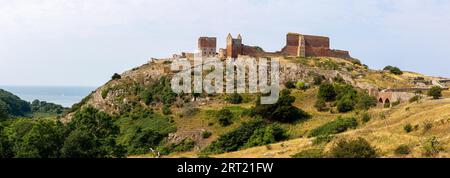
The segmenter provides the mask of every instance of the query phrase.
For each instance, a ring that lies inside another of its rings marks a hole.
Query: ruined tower
[[[316,56],[332,57],[347,58],[351,58],[348,51],[330,49],[330,41],[328,37],[319,36],[305,35],[297,33],[288,33],[286,39],[286,46],[282,49],[282,53],[289,56],[301,57]]]
[[[202,53],[202,56],[212,56],[216,54],[216,37],[200,37],[198,40],[198,47],[199,51]]]
[[[227,39],[226,56],[226,57],[237,58],[239,54],[240,55],[241,55],[243,50],[242,38],[240,34],[239,34],[237,38],[235,39],[230,35],[232,34],[228,34]]]

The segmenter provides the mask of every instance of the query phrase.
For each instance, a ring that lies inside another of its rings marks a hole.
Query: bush
[[[114,73],[112,77],[111,76],[112,80],[114,80],[121,79],[121,75],[120,75],[116,73]]]
[[[234,93],[229,95],[224,99],[228,102],[232,104],[238,104],[242,103],[243,99],[243,98],[240,94],[236,93]]]
[[[293,158],[321,158],[325,157],[325,156],[322,149],[306,149],[308,150],[304,150],[296,154],[291,156]]]
[[[296,87],[294,82],[292,81],[286,81],[284,84],[284,86],[288,89],[294,89]]]
[[[395,154],[398,155],[407,155],[411,153],[411,150],[409,146],[407,145],[399,145],[394,151]]]
[[[206,139],[207,138],[208,138],[213,134],[210,132],[205,130],[205,131],[202,132],[202,138]]]
[[[327,143],[331,142],[334,138],[334,136],[330,135],[321,135],[317,136],[313,141],[313,144],[316,145],[322,144],[323,143]]]
[[[322,99],[326,101],[333,101],[335,100],[337,95],[335,91],[334,86],[332,84],[324,83],[326,84],[321,84],[319,88],[318,97],[320,99]]]
[[[427,157],[432,157],[436,155],[440,152],[444,150],[443,149],[440,143],[437,139],[436,137],[432,137],[425,141],[422,148],[423,149],[423,153],[422,154]]]
[[[398,67],[390,66],[386,66],[383,70],[389,71],[391,73],[397,75],[402,75],[403,73]]]
[[[416,96],[410,98],[409,101],[410,103],[417,102],[422,98],[418,95],[414,95]]]
[[[369,122],[371,118],[371,116],[366,112],[364,112],[361,117],[362,122],[365,123]]]
[[[413,126],[410,124],[406,124],[403,128],[406,133],[409,133],[413,131]]]
[[[384,105],[384,108],[390,108],[391,106],[392,105],[388,102],[387,101]]]
[[[363,110],[367,110],[373,107],[377,106],[377,100],[374,96],[370,96],[367,92],[363,92],[363,93],[358,94],[358,100],[357,98],[356,108]]]
[[[392,103],[392,107],[399,105],[401,102],[402,101],[398,100]]]
[[[313,77],[313,84],[316,85],[321,85],[324,80],[326,80],[326,79],[323,75],[315,74]]]
[[[327,135],[341,133],[351,128],[356,128],[357,124],[357,123],[356,119],[351,117],[349,118],[344,118],[340,117],[335,120],[327,123],[312,130],[311,131],[309,135],[311,137]]]
[[[298,81],[295,85],[297,89],[304,90],[308,89],[309,88],[308,84],[304,83],[306,82]]]
[[[315,104],[314,107],[320,112],[328,111],[329,109],[326,104],[325,100],[321,99],[317,99]]]
[[[39,113],[56,114],[61,114],[67,109],[62,106],[57,104],[45,102],[45,101],[34,100],[31,104],[31,109],[33,113]]]
[[[306,119],[310,117],[309,114],[298,108],[292,105],[296,98],[290,95],[290,91],[285,89],[281,92],[281,96],[279,98],[278,102],[274,104],[260,104],[260,98],[256,101],[256,105],[254,109],[253,110],[253,114],[261,117],[266,119],[273,120],[281,122],[292,122],[301,119]]]
[[[162,113],[165,115],[170,115],[172,113],[170,109],[170,105],[164,105],[162,108]]]
[[[176,101],[177,94],[172,91],[170,82],[171,82],[170,78],[165,76],[163,76],[158,80],[154,82],[150,85],[144,88],[140,89],[139,88],[138,97],[139,95],[141,101],[144,101],[147,105],[153,102],[161,102],[164,104],[171,104]]]
[[[340,99],[336,102],[337,110],[341,113],[343,113],[351,111],[354,109],[355,104],[354,100],[350,95],[346,95],[346,96]]]
[[[233,113],[228,109],[224,109],[226,108],[222,109],[217,113],[216,117],[220,125],[224,127],[227,126],[231,125],[232,123]]]
[[[272,143],[274,143],[278,141],[286,139],[287,137],[285,133],[285,130],[280,127],[277,125],[269,125],[267,126],[262,128],[258,128],[258,129],[254,131],[252,135],[244,146],[244,147],[248,148],[256,146],[266,145]]]
[[[330,151],[330,156],[336,158],[376,158],[378,155],[375,148],[371,146],[369,142],[362,138],[356,138],[358,139],[350,140],[351,141],[343,140],[339,141]]]
[[[442,97],[442,88],[441,88],[437,86],[432,86],[434,87],[431,87],[427,94],[429,96],[434,98],[432,99],[440,99],[438,98]]]

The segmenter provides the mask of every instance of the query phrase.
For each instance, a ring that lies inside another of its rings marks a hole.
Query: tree
[[[92,107],[86,107],[74,114],[73,121],[68,124],[70,134],[68,138],[64,143],[63,156],[66,157],[121,157],[124,155],[124,148],[116,143],[116,139],[120,129],[115,125],[111,116]]]
[[[324,99],[320,98],[319,100],[318,98],[314,106],[317,110],[321,112],[329,110],[328,109],[326,103]]]
[[[299,119],[304,119],[309,118],[309,114],[298,108],[292,105],[295,101],[295,97],[291,96],[289,90],[286,89],[282,91],[280,96],[278,102],[274,104],[260,104],[260,98],[256,101],[256,105],[254,109],[253,110],[255,115],[261,116],[262,118],[283,122],[291,122],[295,121]]]
[[[321,84],[319,88],[318,97],[320,99],[322,99],[326,101],[333,101],[335,100],[337,95],[335,91],[334,86],[332,84],[324,83],[325,84]]]
[[[442,97],[442,88],[441,88],[437,86],[432,86],[434,87],[431,87],[427,94],[429,96],[434,98],[432,99],[440,99],[438,98]]]
[[[356,108],[364,110],[367,110],[371,108],[371,107],[375,107],[377,104],[377,100],[374,96],[370,96],[367,92],[363,92],[358,94],[358,99],[356,104]]]
[[[382,70],[385,70],[391,72],[393,74],[398,75],[402,75],[403,73],[398,67],[390,66],[391,65],[387,66]]]
[[[11,142],[3,132],[3,127],[4,126],[0,125],[0,158],[10,158],[14,156],[12,149],[12,144]]]
[[[116,73],[114,73],[112,77],[111,76],[112,80],[114,80],[121,79],[121,75],[120,75]]]

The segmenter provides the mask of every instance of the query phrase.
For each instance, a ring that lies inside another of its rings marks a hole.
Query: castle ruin
[[[274,52],[265,52],[262,48],[255,46],[251,46],[243,44],[242,36],[239,33],[236,39],[230,33],[227,37],[226,49],[219,49],[219,53],[216,53],[216,37],[200,37],[198,41],[198,47],[200,52],[205,56],[210,56],[217,55],[222,58],[236,58],[240,55],[244,55],[253,57],[274,56],[303,57],[331,57],[342,58],[346,59],[351,57],[348,51],[330,49],[330,41],[328,37],[319,36],[305,35],[297,33],[288,33],[286,36],[286,44],[280,51]]]

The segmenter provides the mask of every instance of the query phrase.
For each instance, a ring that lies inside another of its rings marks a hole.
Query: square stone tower
[[[198,48],[199,50],[202,54],[202,56],[212,56],[216,55],[216,37],[200,37],[198,40]]]

